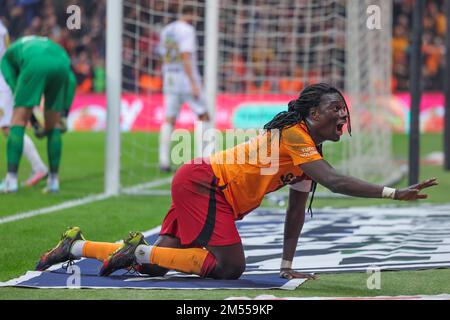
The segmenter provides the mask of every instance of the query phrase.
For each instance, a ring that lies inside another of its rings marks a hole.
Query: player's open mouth
[[[343,135],[343,128],[345,124],[346,123],[341,123],[343,124],[338,124],[336,127],[337,132],[339,136]]]

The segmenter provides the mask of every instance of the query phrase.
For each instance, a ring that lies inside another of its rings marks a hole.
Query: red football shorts
[[[185,164],[177,170],[171,185],[172,204],[163,222],[160,235],[170,235],[179,238],[182,245],[193,246],[223,246],[241,243],[241,239],[237,230],[233,213],[231,206],[226,200],[222,192],[217,185],[217,180],[210,165],[202,161],[202,164],[194,164],[199,161],[192,161],[194,162]]]

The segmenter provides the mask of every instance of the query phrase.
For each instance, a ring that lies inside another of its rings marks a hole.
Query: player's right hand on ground
[[[438,185],[438,182],[436,178],[432,178],[424,181],[418,184],[412,185],[406,188],[402,189],[397,189],[395,194],[395,198],[396,200],[405,201],[412,201],[422,199],[427,199],[429,195],[425,194],[421,194],[420,192],[424,189],[437,185]]]
[[[298,272],[292,269],[281,269],[280,273],[280,277],[283,278],[290,280],[296,278],[306,279],[311,280],[317,280],[318,278],[319,277],[313,274],[307,274]]]

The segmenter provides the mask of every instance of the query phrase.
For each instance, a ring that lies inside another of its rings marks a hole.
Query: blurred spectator
[[[94,62],[93,73],[93,91],[97,93],[104,92],[106,88],[106,72],[104,62],[104,60],[100,58],[95,58]]]
[[[245,92],[245,83],[246,67],[246,63],[242,55],[237,52],[233,52],[228,58],[228,60],[224,63],[223,68],[223,73],[219,73],[223,75],[223,79],[219,82],[225,86],[221,90],[225,92]]]
[[[248,79],[247,83],[246,92],[252,94],[266,94],[271,92],[272,88],[271,82],[269,80],[264,73],[264,69],[260,68],[253,68],[255,69],[251,70],[251,74],[247,77]]]
[[[408,62],[408,52],[409,44],[408,33],[406,28],[404,24],[399,24],[394,27],[394,34],[392,42],[393,62],[393,89],[399,89],[404,90],[408,88],[409,71],[407,66]]]
[[[286,76],[282,77],[279,82],[279,89],[280,93],[287,94],[294,94],[292,95],[298,94],[302,91],[304,87],[303,78],[303,72],[301,68],[300,67],[296,67],[291,77],[289,71],[286,74]]]
[[[78,90],[82,93],[87,93],[91,91],[92,87],[92,75],[93,75],[90,61],[88,55],[87,51],[82,51],[77,57],[74,61],[72,61],[74,72],[77,80],[78,86]]]
[[[122,86],[123,90],[130,92],[135,92],[136,88],[136,79],[137,79],[135,62],[136,60],[134,54],[135,54],[132,39],[128,37],[125,37],[123,43],[123,61],[122,82]]]
[[[162,81],[161,76],[156,76],[145,73],[141,75],[139,80],[140,84],[141,91],[145,92],[146,93],[157,93],[162,91],[162,85],[163,85]]]
[[[149,65],[148,59],[143,59],[146,60],[141,63],[140,72],[139,85],[141,92],[149,94],[159,93],[162,92],[163,85],[162,76],[161,64],[161,60],[155,61],[152,64],[151,73],[150,70],[146,72],[144,67]]]
[[[424,13],[423,26],[424,27],[422,52],[423,54],[423,65],[422,69],[424,90],[429,91],[443,90],[443,83],[444,61],[443,56],[445,51],[444,40],[446,29],[446,21],[444,13],[444,0],[429,0],[426,5],[426,9]],[[411,28],[413,0],[394,0],[394,26],[392,46],[393,52],[393,91],[405,91],[409,89],[409,65],[410,43],[412,28]]]

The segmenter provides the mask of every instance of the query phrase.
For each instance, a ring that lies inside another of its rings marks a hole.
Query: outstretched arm
[[[418,184],[407,187],[408,188],[394,190],[380,185],[372,184],[362,180],[352,177],[343,175],[337,172],[329,163],[324,160],[320,160],[300,165],[301,169],[310,177],[317,182],[333,192],[356,197],[369,198],[391,198],[397,200],[412,201],[410,200],[426,199],[428,195],[419,193],[421,190],[438,184],[437,179],[435,178],[426,180]]]
[[[315,279],[316,277],[312,275],[299,273],[293,270],[291,266],[297,246],[299,236],[301,232],[305,219],[305,209],[309,193],[296,191],[297,190],[290,189],[289,194],[289,201],[286,216],[284,231],[284,238],[283,249],[282,264],[280,268],[280,276],[287,279],[298,278],[302,278]]]

